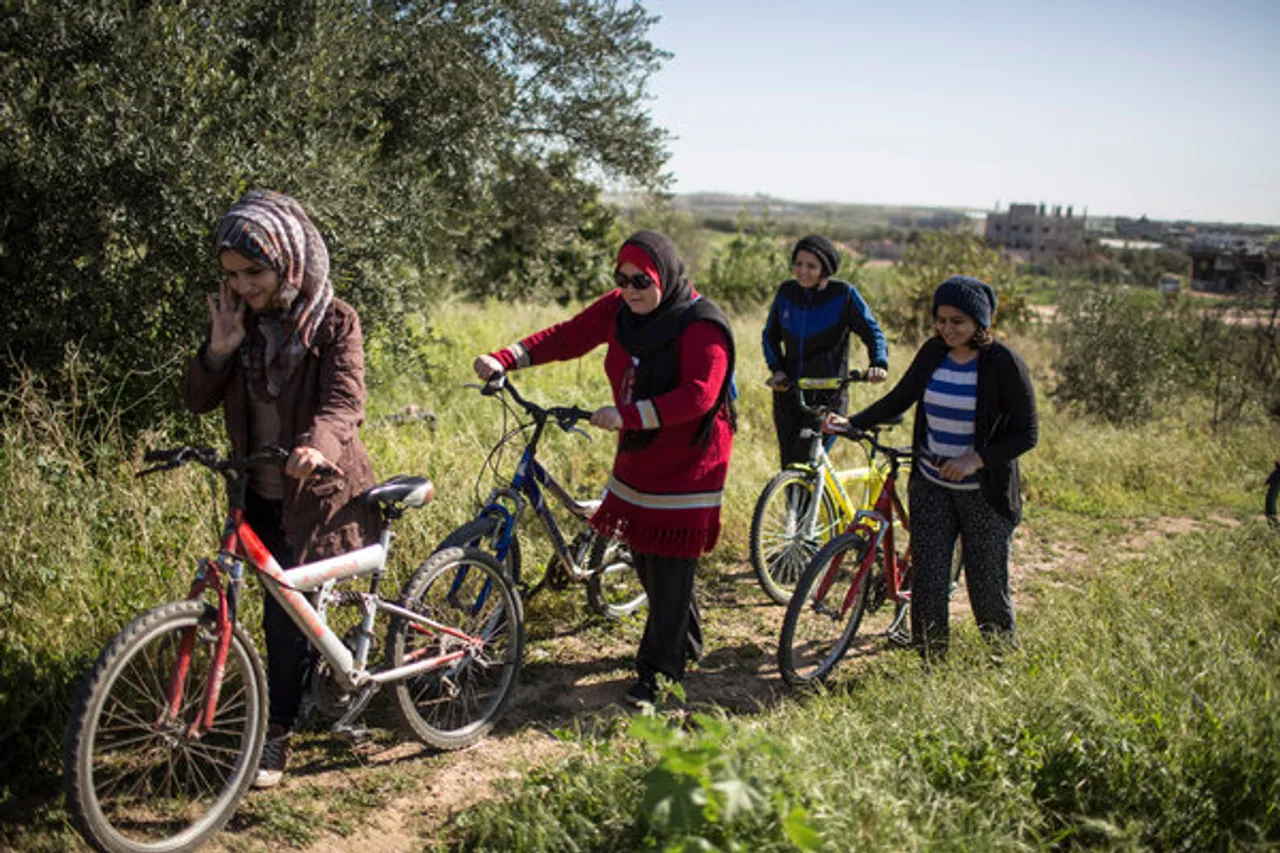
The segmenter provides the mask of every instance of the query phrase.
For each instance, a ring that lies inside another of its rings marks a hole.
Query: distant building
[[[987,215],[984,235],[988,241],[1020,254],[1025,254],[1031,261],[1043,261],[1063,254],[1081,251],[1084,247],[1085,216],[1073,217],[1071,205],[1063,211],[1062,205],[1055,206],[1049,211],[1043,203],[1039,205],[1027,204],[1011,204],[1007,212],[994,211]]]
[[[1161,222],[1149,220],[1145,215],[1137,219],[1125,217],[1116,217],[1114,221],[1114,230],[1117,238],[1146,240],[1158,242],[1163,242],[1165,238],[1165,225]]]
[[[1255,236],[1229,232],[1204,232],[1195,234],[1186,250],[1192,260],[1192,288],[1204,291],[1230,293],[1245,291],[1264,282],[1274,282],[1280,272],[1280,251],[1272,244]]]

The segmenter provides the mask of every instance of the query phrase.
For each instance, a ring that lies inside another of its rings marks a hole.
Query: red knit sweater
[[[725,331],[712,322],[695,322],[686,328],[676,344],[680,349],[680,381],[676,388],[648,400],[631,399],[634,370],[631,357],[616,339],[615,317],[624,304],[620,290],[605,295],[572,318],[535,333],[493,354],[507,370],[555,361],[578,358],[603,343],[608,345],[604,367],[626,430],[661,427],[654,441],[645,447],[617,454],[604,501],[590,523],[604,535],[623,538],[637,553],[690,558],[711,550],[718,539],[720,507],[732,448],[732,430],[724,410],[716,416],[707,445],[693,443],[701,418],[714,406],[728,370],[729,352]]]

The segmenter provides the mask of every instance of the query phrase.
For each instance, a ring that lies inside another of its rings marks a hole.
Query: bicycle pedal
[[[331,728],[331,734],[344,741],[352,745],[364,743],[372,738],[372,732],[365,728],[347,725],[336,725]]]

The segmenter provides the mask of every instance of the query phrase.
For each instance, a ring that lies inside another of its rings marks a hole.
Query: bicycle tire
[[[485,644],[478,654],[474,649],[459,660],[394,684],[395,710],[407,729],[426,744],[441,750],[457,750],[473,744],[489,732],[508,704],[518,677],[524,642],[523,614],[519,595],[493,556],[477,548],[450,547],[433,554],[415,572],[403,587],[399,606],[430,617],[469,636],[484,636]],[[393,618],[387,637],[387,661],[394,669],[419,654],[441,653],[454,648],[457,641],[447,634],[409,629],[414,624],[402,618]]]
[[[588,602],[593,611],[609,619],[620,619],[634,613],[647,604],[647,596],[634,565],[629,547],[616,539],[606,539],[593,531],[593,538],[588,565],[591,571],[587,584]]]
[[[266,677],[261,658],[241,625],[233,625],[215,723],[195,739],[188,734],[201,710],[214,646],[217,611],[204,602],[193,600],[168,603],[139,616],[109,643],[83,681],[69,722],[64,754],[64,777],[68,810],[77,829],[95,849],[109,853],[172,853],[198,848],[231,818],[250,784],[260,760],[267,723]],[[169,718],[165,693],[182,638],[189,631],[196,631],[180,716]]]
[[[805,687],[825,680],[846,652],[858,628],[871,585],[867,581],[873,572],[865,573],[858,589],[852,588],[859,575],[859,569],[870,545],[864,536],[857,532],[850,532],[834,538],[819,550],[797,583],[784,618],[778,645],[778,666],[785,682],[792,687]],[[849,611],[841,613],[842,607],[851,594],[853,598]],[[823,590],[822,581],[828,577],[832,573]]]
[[[496,553],[496,541],[500,534],[500,523],[505,520],[493,513],[473,519],[453,531],[438,545],[433,553],[452,547],[475,547],[490,553]],[[501,565],[524,598],[530,598],[543,587],[546,579],[546,569],[530,583],[524,572],[522,550],[517,532],[513,532],[507,555]]]
[[[1280,529],[1280,520],[1277,516],[1277,504],[1280,499],[1280,463],[1277,463],[1276,467],[1269,476],[1267,480],[1268,488],[1265,496],[1264,507],[1265,516],[1273,529]]]
[[[764,487],[753,511],[749,544],[750,560],[760,586],[775,603],[786,605],[791,599],[795,585],[808,563],[824,543],[829,540],[840,520],[839,510],[830,495],[824,489],[817,523],[817,535],[810,540],[802,539],[797,529],[797,519],[807,512],[819,473],[795,470],[784,470],[775,475]]]

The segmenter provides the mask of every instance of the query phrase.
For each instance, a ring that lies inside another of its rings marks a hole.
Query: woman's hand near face
[[[939,470],[942,477],[952,481],[959,481],[972,474],[983,467],[983,460],[976,452],[971,451],[963,455],[949,460],[943,464]]]
[[[597,410],[593,414],[590,420],[591,424],[601,429],[609,431],[617,431],[622,429],[623,425],[622,417],[616,407],[612,406],[606,406]]]
[[[244,340],[246,332],[244,322],[245,306],[234,293],[230,285],[224,281],[219,288],[219,292],[216,301],[213,293],[206,296],[211,320],[210,340],[208,350],[209,356],[218,361],[224,361],[232,355]]]
[[[343,476],[343,472],[333,463],[327,460],[323,453],[317,449],[307,446],[298,446],[292,451],[284,467],[285,474],[297,480],[305,480],[313,476],[317,468],[323,465],[333,468],[337,476]]]
[[[482,380],[487,381],[496,375],[500,375],[504,373],[504,369],[501,363],[497,359],[490,355],[485,354],[477,357],[473,364],[473,369],[477,376]]]

